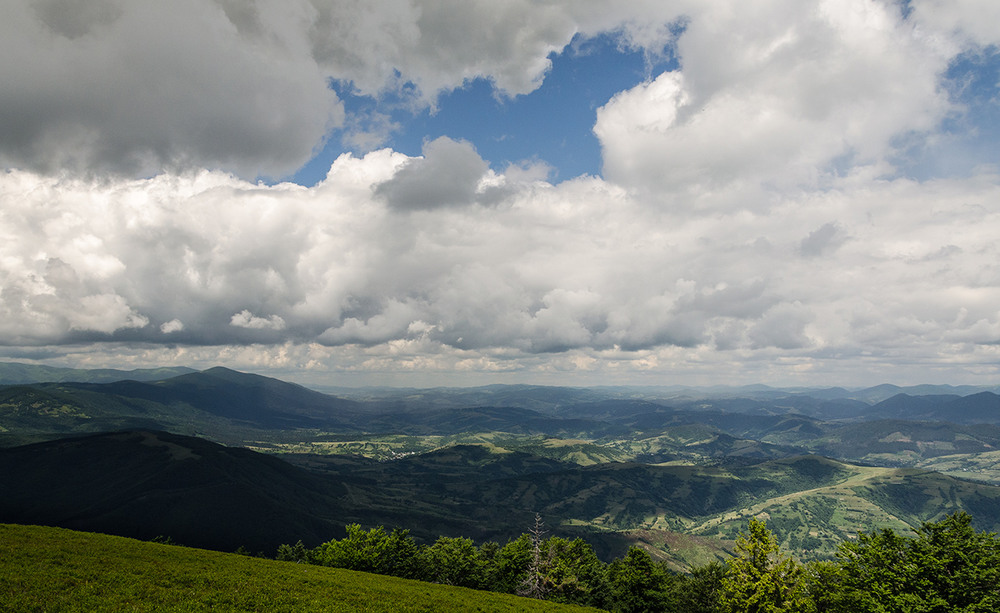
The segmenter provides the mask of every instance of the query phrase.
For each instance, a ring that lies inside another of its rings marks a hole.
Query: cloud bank
[[[955,176],[919,177],[902,172],[908,155],[937,147],[945,123],[964,113],[943,80],[954,58],[999,42],[1000,29],[976,15],[992,3],[913,1],[906,6],[877,1],[629,2],[609,12],[606,3],[366,2],[94,2],[84,7],[55,0],[2,11],[0,119],[0,331],[1,355],[71,359],[76,364],[217,362],[268,371],[315,369],[320,377],[357,373],[359,382],[477,382],[503,376],[581,383],[751,382],[835,384],[934,379],[961,382],[996,377],[1000,339],[1000,259],[995,237],[1000,226],[1000,181],[994,166],[980,165]],[[315,187],[256,183],[258,176],[283,177],[305,162],[346,117],[329,79],[349,80],[362,92],[406,91],[413,105],[433,105],[435,95],[475,77],[492,80],[501,96],[531,92],[544,78],[550,59],[574,37],[610,31],[650,53],[675,53],[680,65],[616,95],[595,113],[594,129],[604,152],[604,175],[554,183],[517,167],[496,173],[470,143],[445,137],[427,142],[420,158],[382,149],[362,156],[344,153]]]
[[[149,0],[41,0],[29,3],[11,2],[0,8],[0,109],[0,162],[6,167],[42,172],[149,176],[167,170],[199,168],[220,169],[249,179],[286,177],[311,159],[331,131],[346,124],[343,106],[329,85],[332,80],[348,83],[363,95],[397,94],[415,108],[432,106],[437,95],[475,78],[488,78],[502,95],[511,96],[536,90],[550,65],[549,53],[560,51],[579,32],[617,26],[638,11],[632,9],[605,18],[603,3],[587,2],[545,7],[526,0],[502,3],[462,0],[367,2],[363,0],[184,0],[166,3]]]

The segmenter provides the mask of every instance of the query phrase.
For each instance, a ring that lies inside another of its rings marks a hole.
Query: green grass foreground
[[[0,611],[239,611],[352,612],[391,613],[457,611],[521,612],[596,611],[592,609],[364,573],[139,541],[125,538],[54,528],[0,524]]]

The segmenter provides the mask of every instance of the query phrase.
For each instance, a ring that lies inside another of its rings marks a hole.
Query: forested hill
[[[0,519],[120,532],[144,538],[163,534],[184,543],[230,550],[240,546],[267,549],[295,538],[313,546],[353,523],[407,528],[422,542],[443,535],[472,537],[477,543],[515,538],[539,512],[562,537],[586,537],[605,561],[639,543],[680,570],[725,557],[749,517],[765,517],[780,544],[799,559],[832,558],[838,543],[861,532],[888,528],[902,532],[961,510],[973,514],[978,529],[1000,529],[1000,404],[994,390],[939,386],[780,390],[772,388],[573,388],[507,385],[462,389],[358,389],[331,395],[273,378],[218,367],[149,381],[51,382],[0,386]]]
[[[623,554],[630,543],[642,542],[658,548],[667,540],[687,546],[658,549],[678,568],[726,556],[724,543],[742,530],[748,517],[766,514],[786,547],[799,556],[833,553],[837,542],[873,525],[904,529],[964,509],[974,513],[981,528],[1000,528],[1000,488],[975,484],[927,471],[859,467],[816,456],[798,456],[729,467],[608,463],[585,466],[521,452],[497,451],[483,445],[457,445],[388,462],[341,456],[300,456],[308,471],[276,457],[164,432],[132,431],[58,440],[0,451],[0,521],[52,525],[145,538],[163,535],[183,544],[233,551],[240,546],[263,551],[300,539],[311,546],[339,534],[348,523],[406,528],[425,541],[445,535],[503,542],[522,533],[538,511],[560,536],[588,538],[604,559]],[[679,531],[699,541],[677,540]]]

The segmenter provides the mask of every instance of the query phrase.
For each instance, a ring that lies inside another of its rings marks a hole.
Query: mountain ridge
[[[791,456],[740,466],[653,465],[634,462],[615,462],[585,466],[519,453],[501,453],[478,446],[453,446],[391,462],[332,463],[310,472],[272,456],[163,432],[139,430],[71,438],[0,450],[0,523],[34,523],[150,539],[161,534],[188,545],[231,551],[240,546],[264,550],[301,539],[309,546],[339,536],[348,523],[406,528],[428,542],[442,535],[503,542],[524,532],[537,512],[561,535],[593,539],[604,556],[621,555],[630,531],[671,531],[731,540],[743,526],[748,513],[770,513],[784,538],[802,556],[811,537],[830,544],[861,527],[910,527],[967,506],[985,529],[1000,528],[1000,487],[976,485],[926,470],[859,467],[814,455]],[[867,523],[860,523],[856,508],[866,508]],[[838,514],[852,518],[846,525]]]
[[[52,382],[83,382],[104,383],[129,379],[140,381],[152,381],[199,371],[186,367],[165,367],[128,370],[106,369],[84,369],[39,365],[17,362],[0,361],[0,385],[7,385]]]

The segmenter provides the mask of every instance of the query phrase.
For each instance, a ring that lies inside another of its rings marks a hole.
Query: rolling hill
[[[719,555],[751,516],[765,516],[787,548],[801,556],[830,554],[832,544],[863,529],[903,529],[960,509],[973,513],[981,529],[1000,529],[1000,475],[1000,425],[991,422],[1000,397],[990,391],[938,386],[841,390],[724,389],[700,398],[690,389],[491,386],[470,389],[364,390],[340,398],[268,377],[214,368],[151,381],[51,382],[0,386],[0,453],[0,521],[34,522],[148,538],[163,535],[188,544],[227,550],[242,546],[262,551],[299,539],[312,544],[337,536],[347,523],[406,527],[424,541],[443,535],[502,541],[524,533],[537,511],[562,535],[587,537],[604,556],[620,555],[630,542],[645,542],[682,566],[698,556],[669,548],[669,543],[696,542]]]
[[[0,450],[0,522],[38,524],[123,535],[147,540],[164,535],[186,545],[229,551],[241,547],[272,552],[279,544],[299,540],[317,543],[343,530],[338,500],[346,490],[334,480],[317,477],[276,458],[242,449],[225,447],[197,438],[152,431],[132,431],[66,439]]]
[[[162,380],[145,382],[124,380],[107,383],[41,383],[30,385],[0,386],[0,443],[7,446],[74,434],[112,431],[129,428],[146,428],[201,435],[227,442],[239,442],[247,439],[272,438],[285,440],[281,433],[309,429],[334,429],[347,432],[358,431],[354,424],[363,405],[275,379],[217,367],[200,372],[191,372]]]
[[[0,522],[44,524],[144,538],[166,535],[180,543],[229,551],[241,546],[263,551],[301,539],[310,546],[340,535],[346,523],[406,528],[428,543],[441,534],[502,542],[525,532],[538,512],[558,535],[586,537],[605,558],[621,554],[637,532],[662,534],[661,541],[674,532],[723,540],[733,538],[752,514],[770,515],[780,538],[798,555],[830,553],[834,542],[863,528],[915,526],[958,509],[969,510],[983,529],[1000,529],[1000,488],[972,483],[929,471],[854,466],[815,456],[799,456],[735,466],[658,465],[611,462],[587,466],[477,445],[455,446],[386,463],[334,458],[306,470],[268,455],[162,432],[134,431],[53,441],[0,451]]]
[[[67,387],[124,398],[150,401],[171,407],[190,407],[211,415],[249,424],[266,429],[290,429],[321,426],[348,428],[350,417],[360,409],[358,403],[319,393],[298,385],[263,376],[237,372],[220,366],[203,371],[185,374],[155,382],[122,381],[104,384],[66,384]]]

